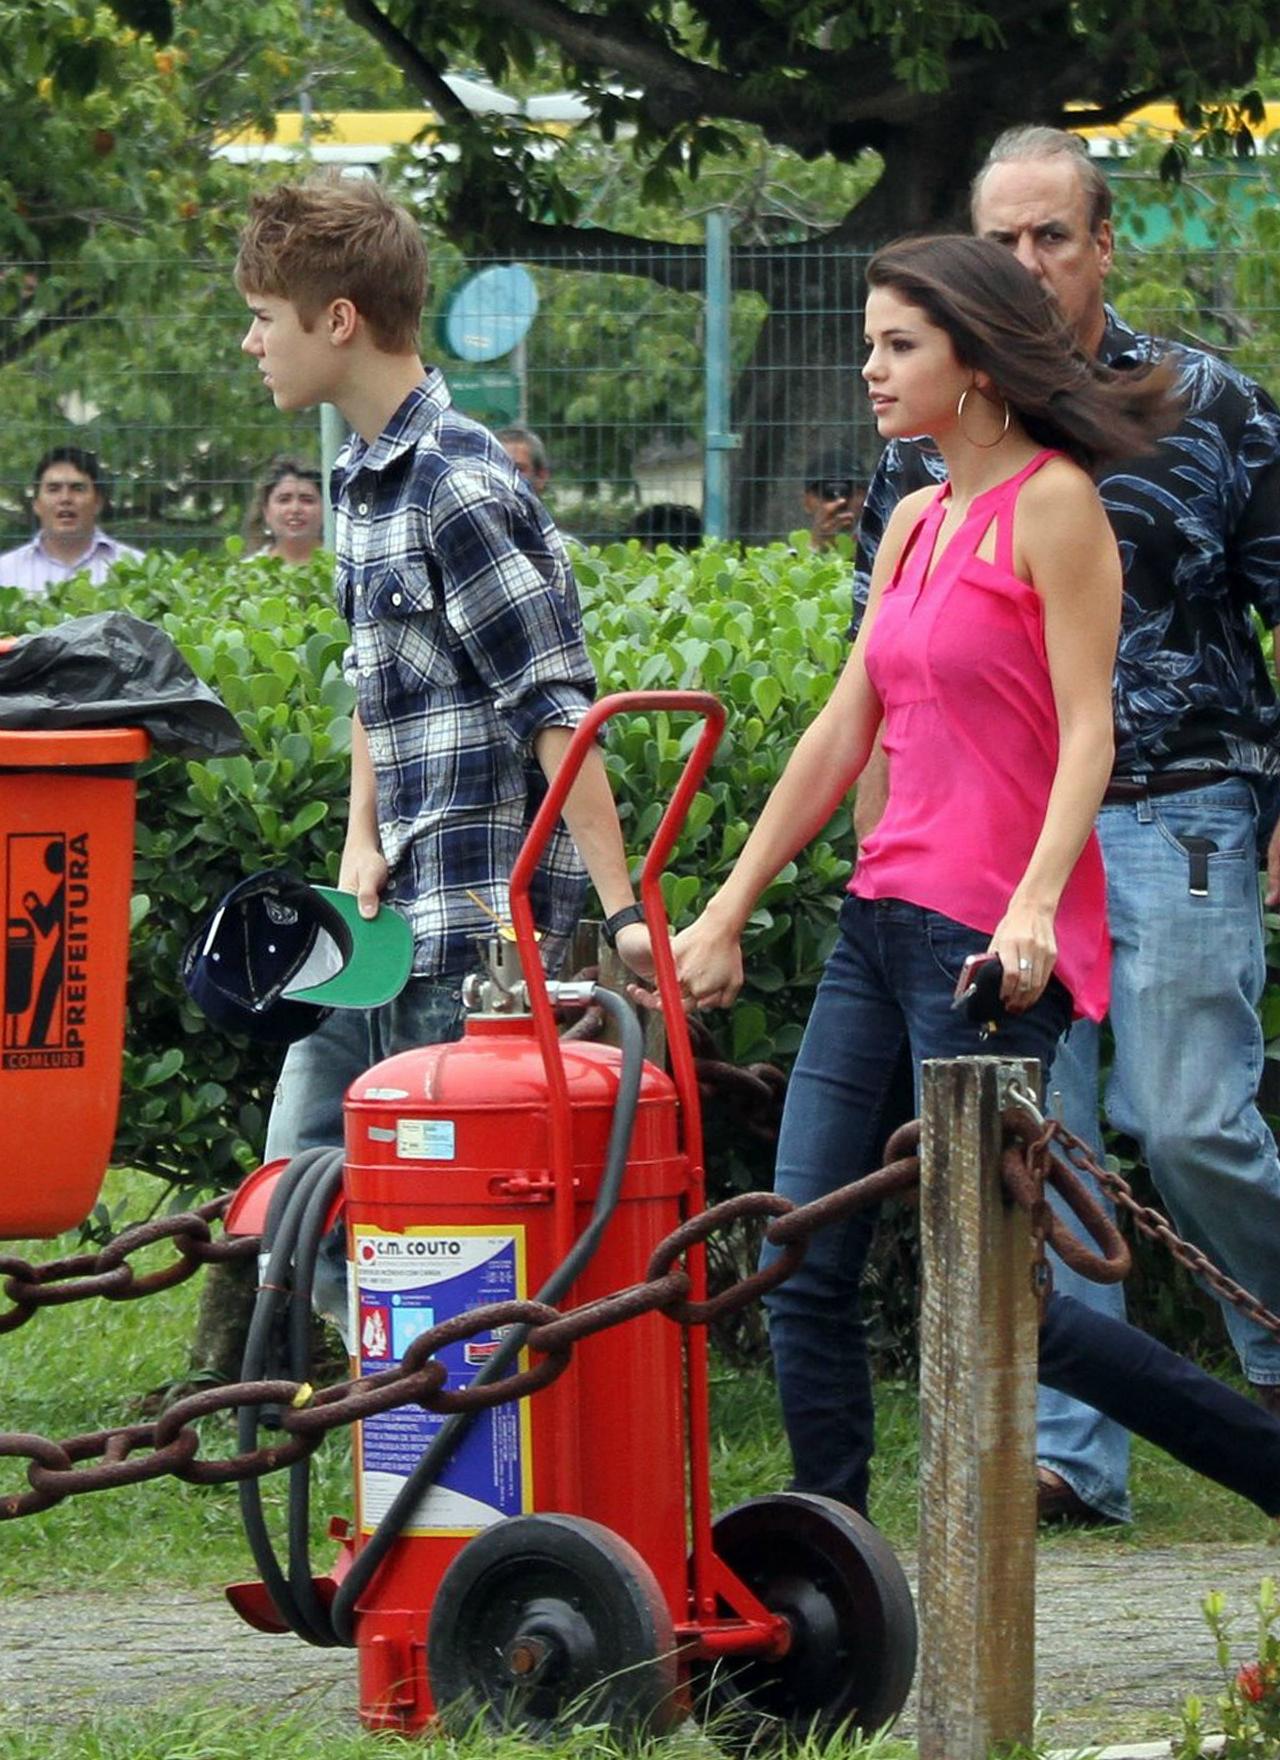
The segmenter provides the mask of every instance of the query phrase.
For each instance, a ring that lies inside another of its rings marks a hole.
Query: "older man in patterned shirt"
[[[1255,1103],[1264,1047],[1256,1009],[1265,976],[1257,869],[1263,804],[1280,772],[1280,709],[1258,640],[1254,612],[1269,629],[1280,623],[1280,416],[1266,392],[1211,354],[1133,332],[1103,300],[1103,284],[1113,254],[1109,187],[1077,136],[1029,127],[1000,137],[974,183],[974,230],[1007,246],[1053,293],[1084,348],[1119,370],[1163,353],[1175,362],[1186,409],[1180,427],[1152,453],[1110,470],[1098,484],[1119,543],[1124,569],[1123,624],[1115,676],[1116,762],[1098,825],[1106,866],[1114,961],[1110,1018],[1116,1047],[1104,1101],[1109,1122],[1136,1140],[1176,1227],[1274,1311],[1280,1309],[1280,1167],[1274,1140]],[[1041,1514],[1087,1520],[1127,1518],[1128,1435],[1086,1407],[1042,1390],[1038,1442]],[[894,443],[881,459],[864,508],[855,597],[861,604],[887,516],[902,495],[942,475],[941,461],[926,442]],[[1058,1050],[1052,1078],[1065,1122],[1097,1148],[1098,1032],[1078,1021]],[[1223,1307],[1229,1334],[1257,1399],[1280,1413],[1280,1342],[1229,1305]],[[1123,1291],[1085,1283],[1055,1262],[1055,1284],[1097,1308],[1123,1312]],[[873,826],[883,799],[883,767],[858,801],[859,834]],[[1280,900],[1280,837],[1267,850],[1268,900]]]

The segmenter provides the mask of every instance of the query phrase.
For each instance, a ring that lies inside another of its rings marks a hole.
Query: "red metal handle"
[[[693,712],[706,722],[660,823],[645,860],[641,878],[641,896],[654,953],[658,991],[666,1023],[674,1077],[681,1105],[686,1151],[700,1183],[702,1175],[701,1115],[691,1047],[671,950],[659,879],[724,729],[727,711],[715,696],[701,691],[639,691],[612,694],[597,701],[578,725],[517,857],[509,883],[510,907],[537,1037],[542,1050],[551,1094],[551,1140],[553,1171],[571,1178],[570,1122],[567,1087],[528,895],[533,873],[599,728],[617,714],[646,711]]]

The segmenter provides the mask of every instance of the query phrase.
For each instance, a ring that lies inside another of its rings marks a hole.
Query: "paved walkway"
[[[265,1637],[240,1623],[220,1595],[202,1587],[185,1594],[167,1588],[153,1595],[64,1592],[0,1601],[0,1731],[29,1721],[71,1726],[103,1712],[162,1705],[194,1695],[211,1706],[242,1709],[248,1719],[284,1708],[314,1707],[315,1716],[354,1728],[355,1664],[351,1651],[314,1649],[290,1637]],[[1041,1734],[1053,1748],[1150,1741],[1173,1732],[1181,1696],[1194,1690],[1212,1702],[1220,1684],[1199,1603],[1209,1588],[1223,1589],[1234,1608],[1247,1612],[1263,1575],[1280,1575],[1280,1552],[1269,1545],[1176,1547],[1142,1551],[1070,1541],[1040,1547],[1037,1640]],[[909,1704],[902,1729],[910,1731],[914,1707]]]

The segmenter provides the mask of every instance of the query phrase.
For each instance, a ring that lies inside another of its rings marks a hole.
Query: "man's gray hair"
[[[538,434],[531,429],[520,425],[508,425],[497,431],[496,438],[502,443],[522,444],[527,447],[531,466],[537,472],[549,472],[549,457],[544,443]]]
[[[970,193],[971,212],[976,227],[976,208],[983,182],[990,169],[998,163],[1067,159],[1076,169],[1086,200],[1090,232],[1096,236],[1104,222],[1110,219],[1112,208],[1112,192],[1106,177],[1090,156],[1085,142],[1080,136],[1064,130],[1041,125],[1025,125],[1007,129],[993,143],[983,164],[974,178]]]

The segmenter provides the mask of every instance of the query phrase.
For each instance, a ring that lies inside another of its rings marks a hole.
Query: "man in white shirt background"
[[[99,463],[94,453],[74,446],[57,446],[47,451],[38,462],[32,480],[32,509],[39,527],[33,540],[0,555],[0,586],[15,586],[32,596],[43,596],[50,587],[85,569],[95,584],[101,584],[111,567],[123,557],[137,557],[141,553],[109,537],[98,525],[106,500]]]

